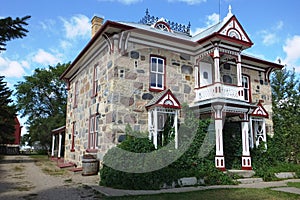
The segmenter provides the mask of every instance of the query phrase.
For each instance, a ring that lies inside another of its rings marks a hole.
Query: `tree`
[[[16,89],[17,107],[20,112],[22,117],[26,116],[29,118],[26,122],[29,128],[28,127],[31,142],[38,141],[45,147],[49,147],[51,140],[51,130],[52,130],[65,124],[66,113],[67,95],[66,87],[64,81],[60,80],[60,76],[70,63],[65,64],[58,64],[54,67],[51,66],[47,69],[35,69],[33,75],[29,76],[25,76],[25,81],[19,82],[15,85]]]
[[[4,76],[0,76],[0,144],[4,144],[13,142],[14,141],[15,123],[14,119],[16,116],[16,111],[15,106],[12,104],[13,102],[12,98],[11,100],[12,91],[8,89],[7,84],[4,80]]]
[[[300,86],[299,81],[294,70],[293,71],[285,69],[281,71],[275,71],[271,79],[272,93],[273,118],[274,128],[274,136],[271,141],[270,147],[273,153],[273,155],[277,157],[277,160],[284,161],[294,162],[298,163],[300,160],[300,123],[299,119],[300,111]]]
[[[5,19],[0,19],[0,51],[2,50],[6,50],[5,45],[6,47],[6,42],[7,42],[13,39],[25,37],[28,30],[23,27],[28,25],[28,23],[26,21],[32,16],[26,16],[21,18],[17,17],[16,19],[12,19],[11,17],[3,18]]]

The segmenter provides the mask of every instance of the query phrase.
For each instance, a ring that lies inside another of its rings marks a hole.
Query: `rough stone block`
[[[281,172],[279,173],[275,173],[275,176],[278,178],[283,179],[294,178],[295,177],[295,173],[293,172]]]
[[[187,186],[196,185],[197,183],[197,178],[195,177],[185,177],[180,179],[179,180],[179,184],[182,186]]]

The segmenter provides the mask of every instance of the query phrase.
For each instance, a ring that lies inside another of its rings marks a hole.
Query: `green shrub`
[[[181,125],[179,133],[179,149],[160,149],[159,154],[154,154],[155,158],[157,162],[173,153],[180,153],[180,148],[189,143],[187,150],[175,161],[169,165],[161,169],[150,172],[142,173],[130,173],[116,170],[106,165],[107,163],[112,162],[117,166],[124,166],[124,159],[127,162],[137,162],[129,157],[125,158],[115,148],[110,149],[104,157],[103,162],[103,166],[100,171],[101,180],[100,184],[106,186],[117,188],[130,189],[160,189],[164,184],[171,185],[175,182],[177,184],[178,179],[185,177],[195,177],[199,179],[204,179],[206,185],[225,184],[234,184],[231,178],[226,174],[215,168],[214,164],[215,148],[205,157],[199,156],[199,150],[205,137],[208,133],[208,128],[210,121],[202,121],[194,117],[191,112],[187,112],[185,118],[185,123]],[[117,148],[136,153],[141,153],[158,152],[152,143],[148,138],[141,138],[142,133],[135,132],[127,125],[126,132],[126,139],[121,144],[117,145]],[[154,163],[130,163],[137,169],[141,169],[148,164],[150,165]],[[190,130],[197,130],[196,134],[192,135]]]

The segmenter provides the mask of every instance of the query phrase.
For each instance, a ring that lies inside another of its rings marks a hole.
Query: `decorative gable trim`
[[[220,30],[218,33],[222,35],[226,36],[249,43],[253,44],[252,42],[235,16],[232,16],[225,24]]]
[[[180,109],[181,107],[181,106],[178,100],[171,91],[172,90],[168,89],[160,93],[151,100],[145,107],[148,109],[151,107],[156,106],[167,108]]]
[[[268,118],[269,116],[269,115],[265,108],[263,107],[262,102],[263,101],[259,101],[257,105],[257,106],[256,110],[255,108],[251,115],[252,116],[261,117]]]

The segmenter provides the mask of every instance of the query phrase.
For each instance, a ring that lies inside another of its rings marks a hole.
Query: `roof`
[[[153,106],[158,106],[168,108],[180,109],[180,104],[176,97],[174,96],[170,89],[167,89],[157,94],[153,99],[148,102],[145,106],[147,109]],[[169,101],[169,103],[166,102]]]
[[[172,23],[170,26],[171,31],[165,31],[157,29],[153,25],[149,25],[149,20],[155,22],[162,22],[159,20],[165,20],[162,18],[160,19],[149,16],[148,9],[146,12],[146,17],[148,21],[144,23],[125,22],[109,21],[109,20],[105,22],[94,36],[75,59],[71,64],[60,77],[62,79],[68,79],[71,75],[68,77],[67,75],[77,63],[97,40],[102,34],[106,33],[110,28],[113,33],[117,29],[122,31],[127,30],[133,30],[135,29],[144,31],[150,33],[158,34],[157,38],[158,37],[165,38],[171,41],[182,41],[194,46],[203,44],[203,42],[210,43],[213,37],[217,40],[226,40],[230,44],[239,48],[244,49],[251,47],[253,44],[252,42],[236,18],[231,12],[231,7],[229,7],[229,11],[227,15],[223,20],[216,24],[208,28],[195,36],[191,37],[189,33],[190,28],[190,24],[187,26],[167,21],[164,22]],[[277,68],[283,68],[283,65],[281,65],[274,63],[250,56],[243,54],[242,57],[252,62],[257,62],[268,65],[268,67]],[[231,32],[235,33],[237,37],[232,37],[229,35]]]

